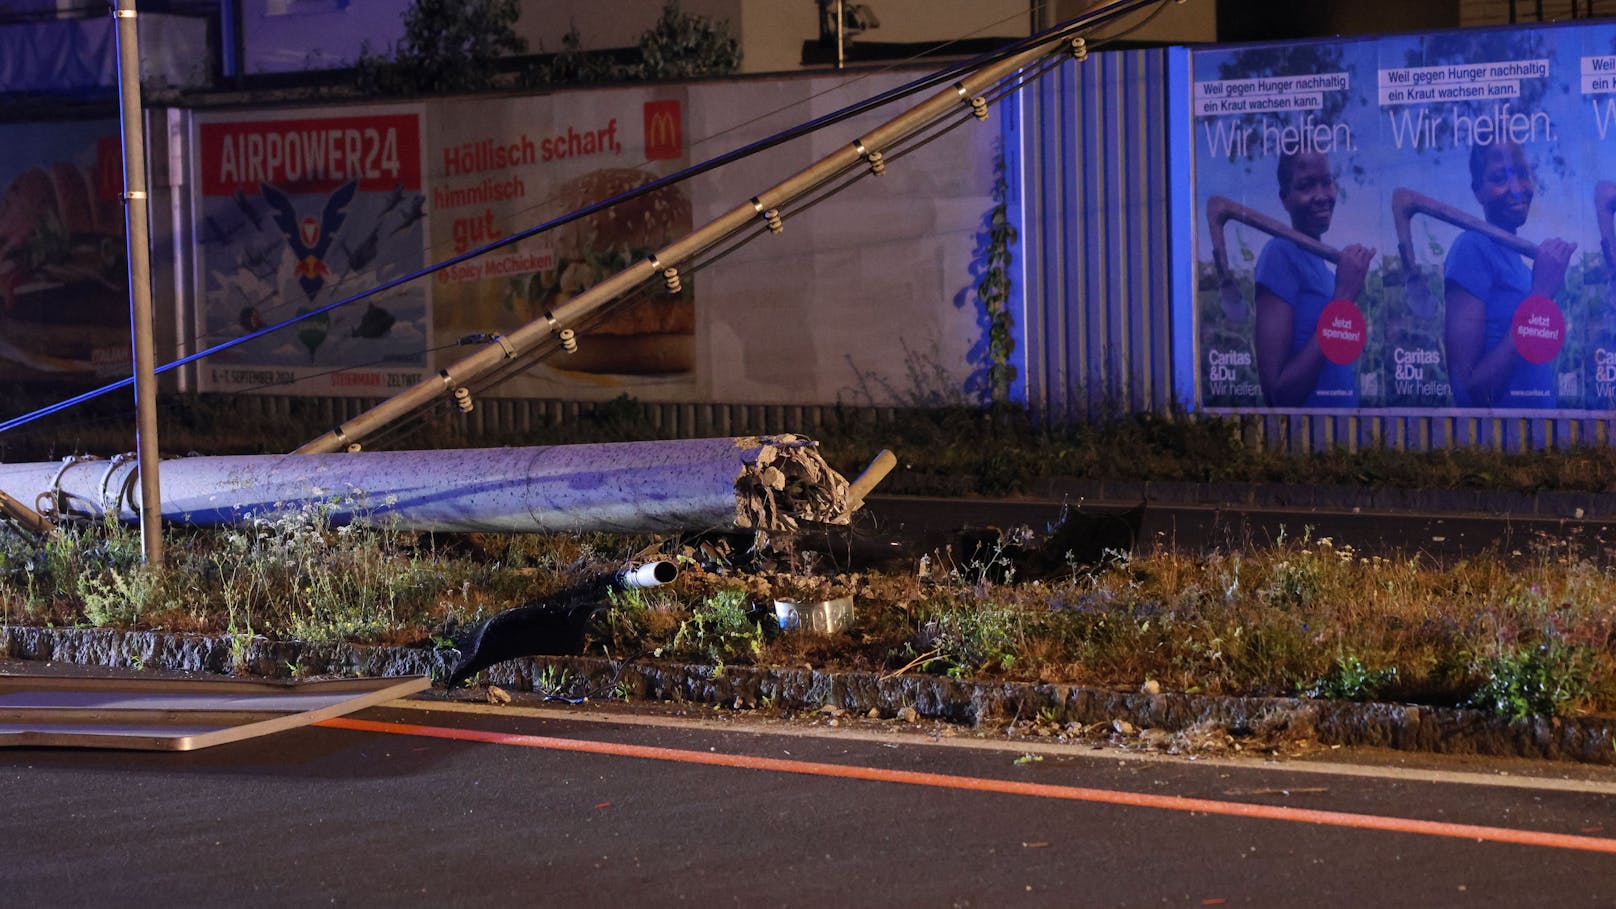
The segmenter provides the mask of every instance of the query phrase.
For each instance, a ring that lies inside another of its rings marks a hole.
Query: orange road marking
[[[337,717],[314,724],[323,727],[666,761],[837,778],[923,786],[1282,821],[1472,840],[1616,854],[1616,839],[1351,813],[1025,782],[678,749],[455,728],[379,722]]]

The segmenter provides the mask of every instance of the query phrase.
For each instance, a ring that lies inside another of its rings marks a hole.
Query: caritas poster
[[[566,95],[433,104],[430,193],[432,254],[436,261],[477,249],[558,216],[639,187],[685,165],[684,91],[662,88],[571,93]],[[459,338],[505,333],[543,316],[574,296],[692,230],[692,205],[684,187],[677,184],[460,263],[433,276],[434,333],[440,368],[464,353],[451,348]],[[535,396],[587,394],[590,388],[654,393],[657,387],[688,389],[694,378],[696,353],[694,280],[686,277],[677,293],[660,284],[575,326],[579,350],[530,364],[500,385],[499,394]]]
[[[1610,409],[1616,396],[1616,248],[1611,228],[1616,182],[1616,25],[1467,30],[1356,41],[1251,46],[1193,53],[1193,102],[1197,219],[1196,368],[1200,403],[1211,411],[1381,412],[1418,414],[1484,412],[1576,416]]]
[[[428,207],[422,191],[421,117],[416,109],[365,108],[333,116],[330,112],[198,118],[196,171],[200,186],[194,218],[203,300],[197,315],[200,347],[207,347],[311,311],[422,268]],[[199,369],[200,387],[207,391],[261,391],[266,393],[386,396],[421,380],[427,366],[428,284],[419,279],[364,301],[352,303],[206,358]]]
[[[127,270],[120,129],[117,120],[0,124],[0,190],[0,383],[50,383],[58,386],[93,385],[132,374]]]

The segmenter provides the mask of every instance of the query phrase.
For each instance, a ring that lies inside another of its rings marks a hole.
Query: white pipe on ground
[[[671,582],[677,577],[678,571],[676,564],[668,561],[655,561],[636,568],[625,568],[618,572],[615,578],[615,586],[626,590],[652,588]]]

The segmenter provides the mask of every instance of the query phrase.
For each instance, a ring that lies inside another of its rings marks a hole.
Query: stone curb
[[[794,711],[836,706],[860,716],[874,709],[889,717],[909,706],[921,717],[975,725],[993,719],[1049,717],[1060,723],[1096,724],[1124,720],[1140,728],[1178,732],[1200,724],[1222,727],[1235,734],[1280,724],[1328,745],[1354,745],[1451,754],[1473,754],[1616,764],[1616,720],[1596,718],[1512,720],[1480,711],[1391,704],[1342,702],[1289,698],[1230,698],[1172,693],[1148,694],[1060,685],[1001,682],[965,682],[934,676],[910,675],[888,678],[871,673],[726,666],[720,675],[708,666],[638,662],[626,666],[591,656],[516,659],[487,670],[486,681],[514,691],[536,691],[546,668],[564,669],[585,689],[617,687],[633,699],[680,701],[731,707],[768,705]],[[396,647],[313,644],[234,635],[178,635],[122,630],[0,626],[0,657],[118,668],[254,675],[266,678],[446,675],[455,652]]]

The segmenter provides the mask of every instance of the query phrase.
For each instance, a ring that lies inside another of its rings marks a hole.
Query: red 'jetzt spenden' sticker
[[[1565,344],[1565,323],[1563,315],[1550,298],[1538,294],[1526,298],[1516,309],[1509,331],[1509,337],[1518,353],[1529,362],[1536,364],[1546,363],[1554,359]]]
[[[1332,363],[1342,365],[1356,361],[1363,351],[1366,341],[1366,323],[1361,311],[1351,300],[1337,299],[1328,303],[1321,312],[1316,331],[1322,354]]]

